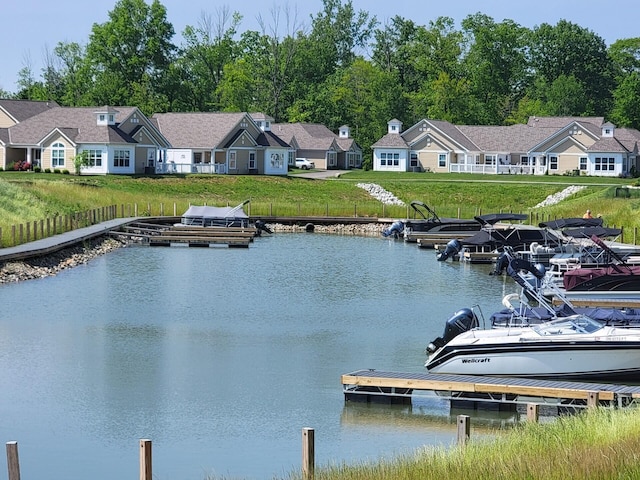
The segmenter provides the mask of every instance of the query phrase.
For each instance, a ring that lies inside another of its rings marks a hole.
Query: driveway
[[[291,175],[297,177],[317,179],[324,179],[334,177],[339,177],[343,173],[349,172],[345,170],[318,170],[313,172],[303,173],[298,173]]]

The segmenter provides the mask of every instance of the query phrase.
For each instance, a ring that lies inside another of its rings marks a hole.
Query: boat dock
[[[110,232],[114,236],[124,236],[136,239],[150,246],[170,246],[174,244],[180,244],[192,247],[226,246],[240,248],[248,248],[250,244],[259,233],[256,227],[207,227],[175,226],[165,222],[157,223],[137,221],[123,226],[120,230]]]
[[[498,404],[500,408],[514,409],[519,405],[537,404],[562,408],[584,408],[595,404],[613,407],[624,407],[636,404],[640,401],[640,386],[619,385],[609,384],[481,376],[391,372],[366,369],[343,374],[341,380],[346,401],[372,403],[411,404],[413,398],[437,395],[450,400],[452,404],[476,409]]]

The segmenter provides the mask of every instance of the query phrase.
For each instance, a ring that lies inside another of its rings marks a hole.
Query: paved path
[[[97,224],[77,229],[12,247],[0,248],[0,262],[29,258],[49,254],[78,243],[79,242],[104,235],[112,230],[134,221],[140,220],[141,217],[131,217],[129,218],[120,218],[107,221]]]

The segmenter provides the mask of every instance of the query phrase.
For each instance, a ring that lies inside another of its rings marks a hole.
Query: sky
[[[458,28],[465,17],[480,12],[498,22],[509,19],[524,27],[533,28],[544,23],[555,25],[560,20],[566,20],[588,29],[604,39],[608,46],[618,39],[640,37],[637,0],[535,0],[531,1],[517,0],[351,0],[355,10],[364,10],[384,24],[397,15],[424,26],[441,16],[451,17]],[[108,22],[108,14],[116,4],[116,0],[3,0],[1,12],[2,23],[0,39],[0,89],[14,93],[17,89],[16,83],[18,71],[29,64],[39,80],[46,52],[51,52],[59,42],[74,42],[87,45],[93,24]],[[272,26],[272,13],[275,8],[296,13],[297,24],[309,28],[312,16],[322,11],[322,0],[266,0],[261,2],[248,0],[160,0],[167,10],[167,19],[173,26],[176,33],[174,44],[182,44],[181,33],[187,25],[197,26],[204,12],[215,19],[217,12],[226,7],[241,14],[243,18],[238,31],[259,30],[258,15],[262,17],[268,26]]]

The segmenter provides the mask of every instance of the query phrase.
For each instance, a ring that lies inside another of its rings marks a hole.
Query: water
[[[515,290],[509,280],[488,275],[491,266],[436,262],[434,252],[393,240],[312,234],[279,234],[258,239],[247,249],[210,248],[206,249],[133,247],[122,249],[50,278],[0,286],[0,386],[0,430],[3,442],[18,441],[22,477],[80,479],[90,473],[94,480],[136,478],[139,470],[139,438],[153,440],[153,478],[199,480],[211,475],[265,480],[300,468],[302,428],[315,428],[316,464],[366,461],[414,451],[424,445],[449,445],[455,440],[456,426],[445,402],[427,398],[412,407],[345,404],[339,376],[363,368],[422,373],[426,343],[442,332],[445,320],[457,309],[479,304],[486,315],[500,308],[501,296]]]

